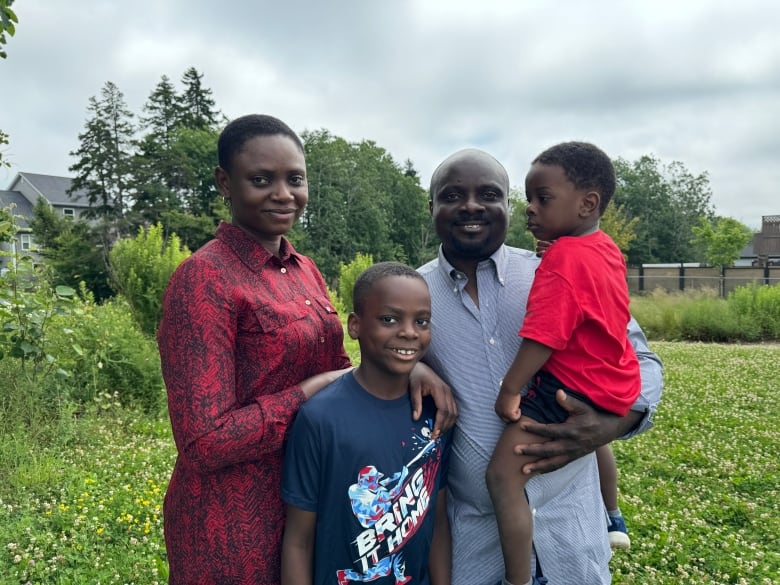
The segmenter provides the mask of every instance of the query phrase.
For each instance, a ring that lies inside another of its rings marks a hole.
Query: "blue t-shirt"
[[[366,392],[349,372],[325,388],[302,406],[291,429],[283,471],[282,498],[289,504],[317,514],[314,572],[315,585],[328,585],[351,581],[370,581],[374,585],[393,584],[410,576],[410,584],[429,584],[428,562],[435,517],[437,491],[445,486],[449,435],[434,441],[430,439],[436,411],[432,401],[426,398],[420,419],[413,422],[411,404],[408,396],[393,400],[382,400]]]

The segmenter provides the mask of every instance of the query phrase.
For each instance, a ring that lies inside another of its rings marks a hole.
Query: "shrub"
[[[181,244],[179,237],[172,233],[165,241],[162,224],[158,224],[147,229],[140,227],[137,237],[119,240],[109,254],[112,282],[116,291],[124,296],[133,315],[145,333],[154,336],[161,317],[163,296],[171,275],[176,268],[191,252]]]
[[[82,409],[88,407],[107,408],[115,401],[132,408],[139,408],[147,412],[158,413],[164,408],[165,398],[164,386],[161,375],[159,357],[155,341],[143,332],[131,313],[129,304],[120,296],[97,306],[88,300],[81,302],[81,310],[70,317],[59,320],[60,331],[72,331],[67,339],[63,338],[65,345],[60,351],[64,365],[70,373],[70,377],[62,382],[67,388],[67,397]]]
[[[373,255],[358,253],[350,263],[346,264],[340,263],[339,268],[339,275],[338,290],[343,306],[344,311],[349,314],[353,309],[353,289],[355,281],[362,271],[374,264]]]

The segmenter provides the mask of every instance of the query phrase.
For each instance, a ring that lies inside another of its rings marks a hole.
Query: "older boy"
[[[403,264],[390,262],[375,264],[361,274],[354,285],[354,312],[348,317],[348,334],[359,341],[362,361],[356,370],[340,378],[302,406],[293,426],[285,459],[282,495],[288,506],[282,557],[282,585],[300,585],[362,582],[399,585],[403,583],[449,585],[451,564],[445,493],[448,436],[433,439],[434,406],[430,400],[424,401],[422,417],[413,421],[408,392],[410,372],[429,347],[431,311],[428,287],[418,272]]]

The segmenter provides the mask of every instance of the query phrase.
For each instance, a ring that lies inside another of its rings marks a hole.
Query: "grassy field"
[[[615,584],[780,584],[780,480],[778,420],[780,416],[780,345],[755,346],[653,343],[665,364],[666,391],[653,430],[638,438],[613,445],[621,468],[621,506],[629,522],[633,546],[631,552],[615,554],[612,563]],[[165,563],[161,512],[162,498],[175,454],[167,421],[150,420],[115,410],[113,416],[74,422],[74,439],[65,452],[18,453],[14,467],[0,472],[0,584],[165,583]],[[0,447],[8,459],[9,442],[0,437]]]

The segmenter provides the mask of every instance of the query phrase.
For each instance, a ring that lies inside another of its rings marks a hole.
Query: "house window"
[[[21,247],[22,251],[30,251],[34,244],[33,240],[32,235],[28,234],[20,234],[20,239]]]
[[[75,209],[73,208],[64,208],[63,207],[62,212],[65,217],[71,218],[75,218]]]

